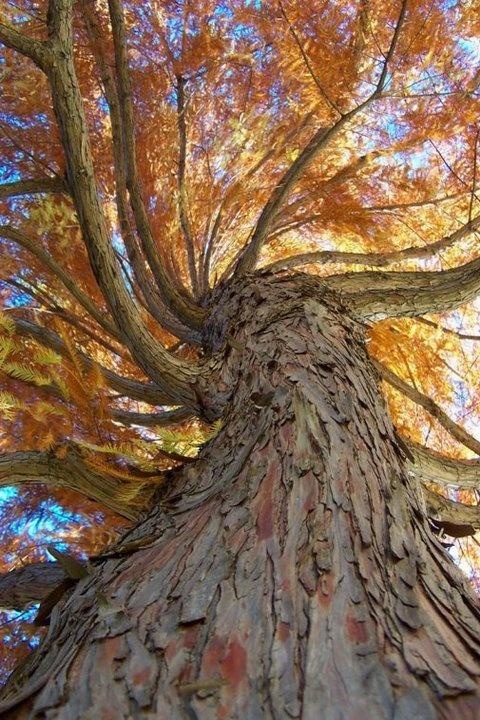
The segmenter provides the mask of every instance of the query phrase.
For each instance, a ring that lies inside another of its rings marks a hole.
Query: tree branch
[[[480,294],[480,258],[459,267],[443,271],[418,271],[381,272],[369,271],[330,276],[323,280],[328,286],[347,295],[349,306],[363,317],[370,320],[404,316],[418,316],[432,312],[439,313],[454,309],[472,300]]]
[[[188,408],[177,408],[158,413],[140,413],[113,409],[108,412],[109,416],[116,421],[126,425],[139,425],[145,427],[162,427],[167,426],[184,421],[195,416]]]
[[[185,176],[186,166],[187,143],[185,92],[185,78],[181,75],[176,75],[177,105],[177,123],[179,139],[178,182],[178,208],[180,223],[185,241],[187,253],[189,271],[194,297],[198,297],[198,281],[194,246],[190,223],[188,218],[187,203],[186,180]]]
[[[386,212],[405,209],[416,208],[432,205],[434,206],[466,195],[464,190],[458,192],[420,201],[403,202],[381,205],[373,205],[362,208],[365,212]]]
[[[123,5],[122,0],[108,0],[112,29],[116,64],[117,90],[122,112],[121,116],[126,169],[126,181],[138,233],[141,239],[142,245],[163,300],[167,307],[186,325],[200,329],[204,313],[196,304],[177,291],[158,256],[141,192],[136,159],[133,105],[132,98],[133,94],[128,60]]]
[[[81,7],[91,51],[96,62],[108,107],[111,122],[112,144],[115,178],[115,195],[120,229],[134,277],[138,284],[143,297],[142,303],[150,314],[167,330],[183,340],[195,343],[199,342],[198,333],[185,325],[170,313],[163,302],[156,284],[151,281],[145,262],[137,241],[128,212],[125,157],[121,110],[115,81],[110,64],[105,54],[102,38],[102,34],[93,0],[81,0]]]
[[[196,368],[170,355],[145,326],[135,303],[125,285],[106,227],[105,218],[96,187],[88,129],[73,59],[72,14],[72,0],[50,0],[48,17],[54,60],[48,67],[47,74],[51,86],[53,105],[59,127],[66,158],[68,183],[72,193],[92,269],[112,315],[117,320],[123,340],[142,369],[159,384],[173,402],[186,403],[196,407],[198,400],[192,386],[196,373]]]
[[[0,283],[6,284],[17,289],[23,294],[27,294],[40,304],[42,309],[46,309],[50,313],[56,316],[85,334],[108,351],[129,361],[129,358],[126,351],[121,345],[121,348],[114,346],[85,324],[82,319],[66,310],[63,306],[59,305],[56,300],[52,297],[50,288],[50,294],[45,290],[24,279],[20,282],[14,278],[10,277],[5,279],[0,279]]]
[[[168,401],[155,385],[142,383],[138,381],[118,375],[109,369],[102,366],[78,350],[79,357],[88,369],[96,364],[109,387],[124,397],[154,405],[168,405]],[[138,425],[146,427],[164,427],[187,420],[196,416],[189,408],[180,407],[161,412],[143,413],[107,408],[104,411],[107,417],[126,425]],[[65,357],[70,357],[68,350],[60,336],[48,329],[23,319],[15,319],[14,323],[18,334],[32,337],[43,345],[52,349]],[[62,393],[51,386],[43,386],[59,398],[63,399]],[[116,352],[114,348],[110,348],[111,352]]]
[[[340,118],[337,123],[330,128],[320,128],[314,135],[276,185],[260,215],[249,243],[245,248],[238,261],[234,274],[238,276],[248,273],[254,268],[262,245],[266,239],[279,210],[297,181],[306,170],[321,150],[325,148],[347,123],[352,118],[367,105],[366,101]]]
[[[98,309],[88,296],[84,294],[72,279],[70,275],[40,246],[39,242],[35,242],[15,228],[4,225],[0,225],[0,236],[12,241],[29,251],[32,255],[38,259],[44,267],[52,272],[62,283],[70,293],[96,322],[108,333],[119,340],[119,334],[117,328],[105,318],[105,312]]]
[[[318,77],[315,73],[309,58],[294,27],[290,21],[280,0],[278,4],[279,5],[280,11],[286,22],[289,28],[289,31],[293,38],[298,48],[308,72],[320,93],[322,97],[327,103],[331,107],[340,115],[342,114],[335,102],[332,100],[327,92],[321,84]]]
[[[98,367],[108,386],[113,390],[124,396],[154,405],[168,405],[170,401],[168,396],[164,394],[160,388],[153,383],[143,383],[139,381],[121,376],[97,363],[81,351],[77,350],[78,356],[88,369],[95,365]],[[70,358],[70,354],[65,344],[59,335],[47,328],[24,319],[16,319],[14,321],[16,332],[21,335],[33,338],[45,346],[52,349],[63,357]]]
[[[209,234],[204,251],[204,255],[200,273],[200,288],[201,292],[205,292],[209,289],[210,271],[211,258],[216,238],[220,228],[224,206],[224,198],[223,198],[217,211],[211,232]]]
[[[480,508],[477,506],[471,506],[451,500],[440,495],[428,488],[424,487],[422,489],[428,513],[435,521],[445,533],[454,537],[463,537],[474,534],[480,527]]]
[[[55,562],[37,562],[18,567],[0,575],[0,607],[5,610],[22,610],[34,603],[40,602],[59,584],[68,577],[60,564]]]
[[[413,462],[411,469],[418,478],[423,482],[467,488],[480,489],[480,460],[468,460],[448,458],[437,452],[420,444],[405,440],[408,449],[413,457]]]
[[[414,402],[426,410],[431,416],[435,418],[448,433],[460,443],[474,452],[480,456],[480,442],[473,437],[463,428],[452,420],[433,400],[414,388],[399,377],[388,368],[374,359],[372,362],[379,372],[383,380]]]
[[[463,333],[448,327],[442,326],[440,324],[423,317],[419,317],[415,319],[418,322],[429,326],[439,330],[444,333],[454,336],[461,340],[480,341],[480,335],[474,334]]]
[[[128,496],[128,483],[112,475],[101,473],[87,465],[78,452],[69,446],[65,457],[59,458],[52,453],[37,451],[21,451],[0,455],[0,486],[18,485],[36,483],[43,483],[52,487],[68,488],[90,498],[120,515],[131,520],[137,519],[141,510],[148,500],[149,493],[140,484],[134,489],[135,482],[132,481],[132,497],[138,492],[136,501]]]
[[[0,184],[0,201],[12,197],[16,197],[25,195],[40,194],[68,193],[64,180],[59,177],[46,177],[35,179],[25,179],[8,183]]]
[[[402,0],[401,10],[395,28],[390,46],[384,61],[378,82],[374,90],[364,101],[348,112],[342,115],[336,123],[329,128],[319,128],[276,185],[260,215],[250,240],[240,257],[234,272],[236,276],[246,274],[254,268],[263,243],[267,237],[278,212],[298,180],[308,168],[319,152],[327,147],[330,143],[347,124],[352,119],[374,101],[380,97],[386,82],[388,66],[393,56],[400,34],[406,14],[407,0]]]
[[[264,269],[272,272],[276,272],[302,265],[314,263],[328,264],[333,263],[358,264],[374,266],[384,266],[394,263],[414,259],[426,259],[441,251],[450,247],[456,242],[462,239],[480,226],[480,215],[469,221],[452,233],[431,244],[424,246],[412,246],[401,250],[390,252],[376,252],[364,253],[321,250],[304,253],[284,258],[268,265]]]
[[[48,44],[38,40],[29,37],[17,31],[13,25],[2,22],[0,22],[0,42],[23,55],[30,58],[39,68],[45,71],[47,66],[51,59]]]

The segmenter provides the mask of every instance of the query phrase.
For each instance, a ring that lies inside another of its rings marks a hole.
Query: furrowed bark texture
[[[480,628],[478,609],[466,583],[428,527],[414,481],[408,475],[378,388],[378,379],[364,349],[361,325],[353,320],[337,298],[314,279],[265,277],[244,280],[217,293],[205,340],[211,350],[210,385],[217,387],[216,412],[223,410],[223,429],[202,451],[198,462],[176,473],[153,511],[124,541],[144,543],[143,548],[102,561],[54,610],[46,643],[15,678],[2,707],[13,718],[109,719],[133,718],[206,720],[221,719],[424,720],[478,717],[478,659]]]

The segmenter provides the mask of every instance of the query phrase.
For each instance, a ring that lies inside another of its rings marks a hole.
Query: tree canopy
[[[403,439],[413,472],[425,486],[425,500],[436,532],[461,540],[453,549],[477,584],[480,468],[478,385],[480,258],[478,253],[480,148],[480,4],[475,0],[151,0],[5,1],[0,16],[2,105],[0,111],[0,425],[2,505],[2,567],[5,571],[45,557],[48,542],[88,555],[98,552],[147,507],[172,468],[191,461],[201,444],[217,433],[221,422],[203,380],[202,328],[217,287],[229,278],[255,272],[310,273],[341,293],[367,326],[370,346],[398,433]],[[1,627],[6,644],[28,638],[29,629]],[[32,537],[31,522],[43,532],[41,541]]]

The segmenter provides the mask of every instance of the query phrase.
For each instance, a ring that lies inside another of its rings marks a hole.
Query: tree
[[[475,300],[480,293],[480,261],[476,247],[479,83],[476,3],[354,0],[350,2],[135,0],[20,2],[7,4],[0,26],[5,103],[1,119],[3,161],[1,366],[3,427],[0,475],[4,484],[41,483],[75,507],[77,492],[131,524],[124,537],[84,561],[52,547],[57,563],[38,563],[6,573],[0,584],[2,603],[18,608],[40,599],[40,621],[50,624],[43,644],[11,675],[0,708],[10,718],[358,718],[475,718],[479,709],[479,609],[473,594],[444,548],[445,537],[471,536],[480,525],[480,513],[474,502],[480,473],[475,425],[444,410],[475,409],[468,345],[474,342]],[[186,440],[202,442],[195,458]],[[465,488],[452,499],[442,488]],[[387,413],[381,381],[392,411]]]

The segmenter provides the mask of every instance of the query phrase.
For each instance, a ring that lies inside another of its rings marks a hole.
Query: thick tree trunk
[[[362,339],[362,327],[348,315],[341,302],[312,279],[277,279],[266,276],[217,293],[207,338],[212,352],[210,386],[217,390],[212,415],[225,407],[222,430],[202,451],[199,461],[173,477],[154,511],[126,540],[145,544],[101,562],[54,610],[46,643],[17,677],[3,706],[9,717],[118,720],[123,718],[194,719],[294,719],[317,720],[475,718],[480,712],[478,690],[479,612],[463,578],[429,529],[418,490],[403,468],[404,459],[386,412]]]

